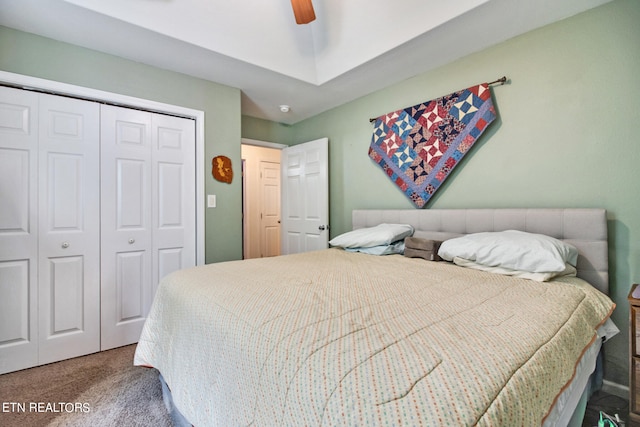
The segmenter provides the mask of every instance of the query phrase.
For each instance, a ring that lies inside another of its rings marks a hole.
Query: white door
[[[152,211],[152,248],[153,259],[152,284],[153,282],[152,295],[154,295],[160,280],[171,272],[196,265],[196,212],[195,185],[196,181],[195,164],[195,121],[193,120],[152,113],[151,125],[152,133],[152,202],[154,207]]]
[[[195,265],[195,127],[193,121],[130,109],[102,105],[101,125],[102,129],[102,193],[102,294],[102,334],[101,349],[104,350],[137,342],[152,301],[159,280],[171,271]]]
[[[267,257],[276,256],[280,255],[281,211],[280,164],[276,163],[260,161],[260,175],[261,215],[260,219],[261,229],[261,257]]]
[[[137,342],[152,296],[151,276],[152,249],[151,152],[151,115],[146,112],[111,106],[101,106],[101,203],[102,207],[101,234],[101,350]]]
[[[99,274],[99,107],[95,103],[7,88],[0,88],[0,219],[0,373],[11,371],[98,351],[100,339]]]
[[[41,94],[39,113],[39,264],[38,269],[39,295],[39,365],[98,351],[100,347],[100,222],[99,103]]]
[[[288,254],[328,248],[329,227],[328,186],[328,138],[322,138],[317,140],[289,147],[282,150],[282,177],[282,254]]]
[[[38,327],[37,289],[38,223],[38,178],[38,95],[28,91],[0,87],[0,201],[0,288],[0,374],[37,365]]]

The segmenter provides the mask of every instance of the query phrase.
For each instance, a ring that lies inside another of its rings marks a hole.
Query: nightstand
[[[631,425],[640,425],[640,285],[634,284],[628,296],[630,317],[629,331],[630,335],[630,365],[629,369],[630,373],[629,390],[629,411],[630,409],[629,420]]]

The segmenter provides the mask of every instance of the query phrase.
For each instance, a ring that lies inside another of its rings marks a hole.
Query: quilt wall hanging
[[[497,116],[491,99],[490,86],[493,82],[478,85],[429,101],[384,115],[370,120],[375,122],[369,153],[370,158],[380,166],[387,175],[418,208],[422,208],[441,185],[483,132]],[[505,77],[495,82],[507,81]]]

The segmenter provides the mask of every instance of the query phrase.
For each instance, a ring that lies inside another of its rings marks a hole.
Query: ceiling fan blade
[[[311,0],[291,0],[291,2],[297,25],[298,24],[306,24],[311,22],[315,20],[316,18],[315,14]]]

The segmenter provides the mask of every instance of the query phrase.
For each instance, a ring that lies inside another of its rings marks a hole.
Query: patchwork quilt
[[[375,126],[369,151],[369,155],[385,172],[389,177],[418,208],[422,208],[441,185],[487,127],[496,117],[488,84],[484,83],[433,100],[387,114],[376,119]]]

